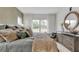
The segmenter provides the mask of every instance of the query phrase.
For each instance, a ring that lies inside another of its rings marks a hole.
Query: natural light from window
[[[33,32],[38,32],[43,33],[48,31],[48,21],[46,20],[32,20],[32,28]]]
[[[23,26],[22,22],[22,18],[18,16],[17,22],[19,26],[20,25]]]

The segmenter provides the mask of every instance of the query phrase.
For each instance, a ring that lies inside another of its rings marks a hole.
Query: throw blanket
[[[55,40],[51,38],[46,35],[45,37],[45,35],[41,37],[34,38],[32,45],[32,51],[35,52],[58,52],[57,46],[55,41],[53,41]]]

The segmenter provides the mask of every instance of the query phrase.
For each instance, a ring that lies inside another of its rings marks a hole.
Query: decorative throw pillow
[[[16,33],[18,34],[17,35],[18,39],[23,39],[30,36],[28,34],[27,32],[20,31]]]
[[[27,36],[31,37],[31,35],[29,31],[24,31],[29,35]]]
[[[28,32],[24,32],[26,33],[26,37],[30,37],[29,33]]]
[[[17,40],[17,37],[16,32],[12,31],[13,32],[9,32],[3,35],[4,36],[4,40],[6,40],[6,42],[9,42]]]
[[[4,30],[0,30],[0,34],[4,35],[5,34],[10,32],[14,30],[11,29],[2,29]]]
[[[0,25],[0,30],[5,29],[6,25]]]
[[[9,27],[10,26],[6,24],[5,27],[5,29],[8,29]]]
[[[25,30],[28,31],[29,35],[32,36],[33,32],[32,34],[32,29],[29,27],[30,28]]]
[[[26,31],[29,35],[30,36],[34,35],[33,34],[31,27],[27,26],[26,28],[25,26],[23,30]]]
[[[5,41],[2,34],[0,34],[0,42],[4,42]]]
[[[20,26],[18,26],[18,29],[21,31],[24,29]]]

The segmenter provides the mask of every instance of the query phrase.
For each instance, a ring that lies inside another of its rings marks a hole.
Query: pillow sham
[[[6,25],[0,25],[0,30],[5,29]]]
[[[16,40],[17,38],[16,32],[11,29],[3,29],[5,30],[0,30],[0,33],[5,41],[8,42]]]
[[[18,33],[17,31],[17,35],[18,39],[23,39],[30,36],[29,35],[28,33],[23,31],[19,31]]]
[[[3,42],[5,42],[4,38],[2,34],[0,34],[0,43]]]
[[[0,30],[0,34],[4,35],[5,34],[10,32],[14,30],[11,29],[2,29],[4,30]]]
[[[17,32],[11,31],[13,32],[9,32],[3,35],[4,37],[4,41],[5,39],[7,43],[8,42],[14,41],[18,39],[16,33]]]
[[[32,36],[33,32],[32,34],[32,29],[29,27],[30,28],[25,30],[29,33],[30,36]]]

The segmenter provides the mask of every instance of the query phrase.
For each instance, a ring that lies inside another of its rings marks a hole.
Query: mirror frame
[[[78,26],[79,22],[79,13],[75,11],[72,11],[70,12],[65,16],[64,21],[64,27],[68,30],[69,30],[71,29],[67,27],[65,23],[65,22],[67,18],[70,14],[75,14],[77,18],[78,23],[77,21],[76,26],[75,25],[73,29],[70,30],[73,30]]]

